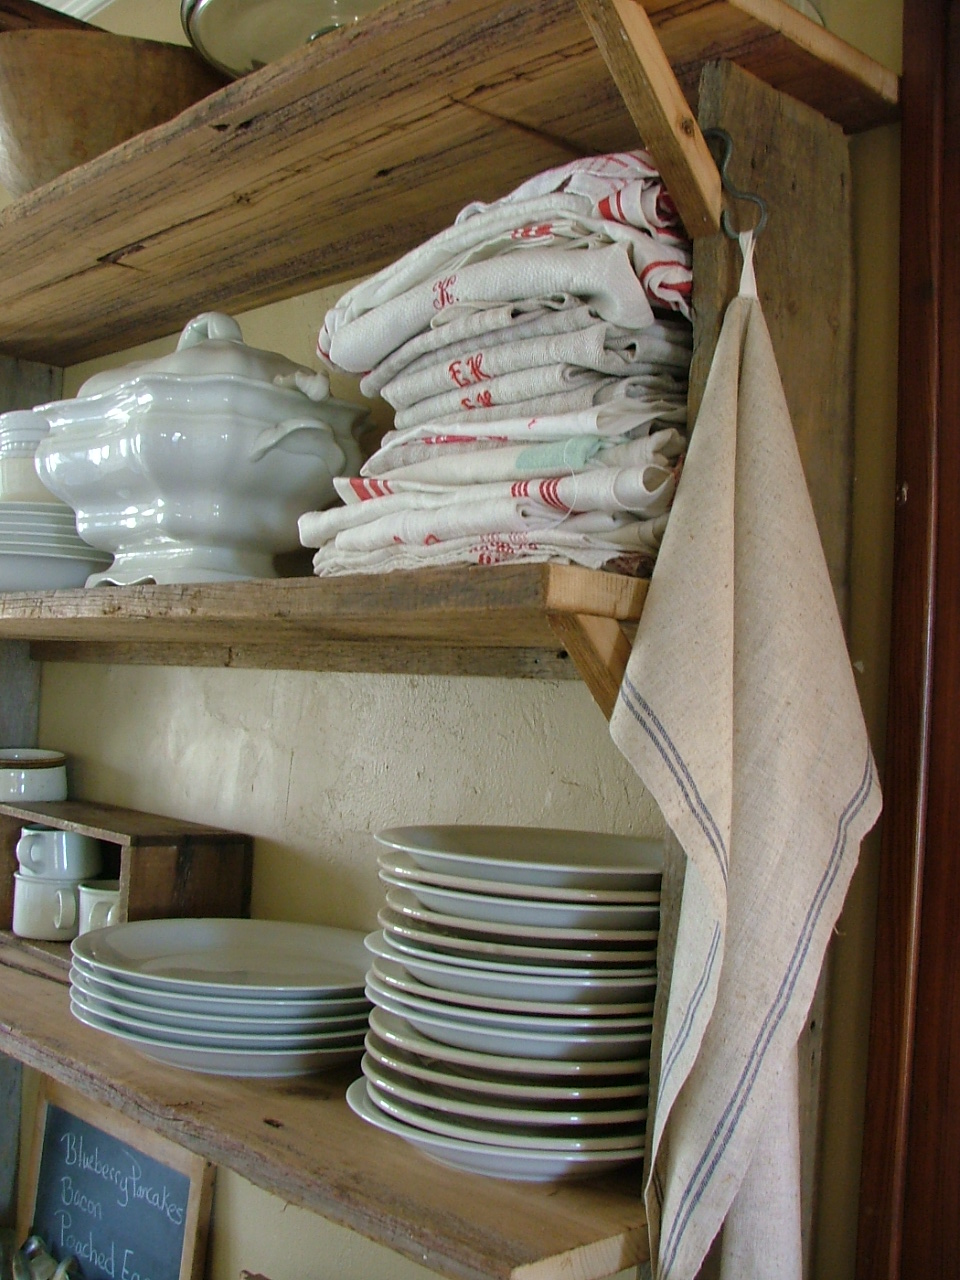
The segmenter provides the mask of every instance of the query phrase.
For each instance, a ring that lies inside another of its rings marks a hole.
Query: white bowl
[[[37,449],[37,465],[46,487],[76,510],[78,531],[87,543],[116,555],[109,573],[95,573],[88,583],[179,582],[275,576],[273,556],[301,548],[297,520],[303,512],[327,507],[336,499],[332,476],[356,473],[362,454],[352,434],[367,416],[365,409],[330,398],[326,378],[279,356],[244,346],[236,322],[212,312],[187,326],[174,355],[88,380],[75,400],[55,402],[38,408],[53,428]]]
[[[62,752],[36,748],[1,748],[0,753],[0,800],[8,803],[54,801],[67,799],[66,757]]]
[[[67,589],[84,586],[92,575],[103,570],[110,562],[110,557],[91,550],[85,555],[68,554],[57,551],[0,551],[0,592]]]

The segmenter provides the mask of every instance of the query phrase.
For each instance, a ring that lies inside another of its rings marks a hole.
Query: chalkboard
[[[27,1220],[21,1224],[21,1241],[28,1234],[39,1234],[56,1260],[73,1255],[84,1280],[198,1280],[202,1276],[214,1170],[210,1163],[148,1129],[57,1084],[45,1080],[39,1099],[31,1160]]]

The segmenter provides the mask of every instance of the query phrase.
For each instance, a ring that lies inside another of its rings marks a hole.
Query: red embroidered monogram
[[[457,301],[453,288],[456,283],[457,276],[453,275],[445,278],[436,280],[433,285],[434,300],[433,305],[435,310],[440,310]]]
[[[485,352],[480,351],[463,359],[457,359],[449,363],[447,367],[451,379],[457,387],[464,388],[484,380],[490,380],[491,375],[487,374],[482,367]]]
[[[469,397],[462,398],[460,402],[462,407],[466,410],[472,410],[480,408],[488,408],[493,406],[493,397],[491,391],[481,391],[472,399]]]

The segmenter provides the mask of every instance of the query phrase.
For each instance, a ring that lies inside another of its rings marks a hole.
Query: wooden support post
[[[851,179],[848,143],[840,128],[806,105],[776,91],[729,62],[705,66],[699,96],[700,125],[727,129],[735,141],[730,175],[737,186],[766,198],[770,219],[757,245],[755,261],[759,293],[771,337],[840,614],[845,624],[848,610],[853,451],[853,275]],[[694,355],[690,380],[690,420],[695,421],[727,302],[736,294],[741,266],[739,248],[725,236],[694,244]],[[800,1041],[802,1217],[807,1275],[815,1212],[821,1099],[821,1070],[830,955]],[[734,224],[740,226],[741,210],[733,209]],[[747,226],[756,220],[749,210],[743,220]]]
[[[27,641],[1,641],[0,646],[0,746],[31,746],[37,743],[39,712],[40,667],[29,658]],[[21,1101],[22,1068],[19,1062],[0,1055],[0,1227],[12,1227],[15,1223]],[[62,389],[62,370],[49,366],[0,357],[0,412],[32,406],[57,397]]]
[[[651,152],[690,237],[715,235],[720,228],[721,200],[721,178],[692,111],[673,72],[645,9],[637,0],[578,0],[579,6],[647,149]]]

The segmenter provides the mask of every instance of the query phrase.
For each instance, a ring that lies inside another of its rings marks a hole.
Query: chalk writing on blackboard
[[[191,1164],[199,1166],[201,1187],[206,1183],[205,1162],[173,1146],[176,1156],[173,1164],[167,1162],[168,1152],[157,1154],[157,1136],[103,1109],[103,1118],[81,1099],[83,1106],[60,1105],[47,1098],[39,1136],[39,1156],[30,1230],[41,1237],[56,1260],[74,1256],[83,1280],[179,1280],[192,1274],[196,1243],[196,1195],[199,1179],[191,1173]]]

